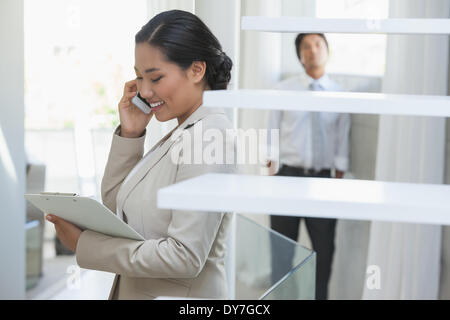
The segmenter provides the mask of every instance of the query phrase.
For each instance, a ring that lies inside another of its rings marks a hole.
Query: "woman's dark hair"
[[[169,10],[161,13],[152,18],[147,24],[142,27],[135,37],[136,44],[145,42],[152,46],[159,48],[168,60],[176,64],[184,70],[190,67],[194,61],[206,61],[205,79],[211,90],[226,89],[231,77],[232,61],[222,50],[220,43],[205,24],[196,16],[189,12],[178,10]]]

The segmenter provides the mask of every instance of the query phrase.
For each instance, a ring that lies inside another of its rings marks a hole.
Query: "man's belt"
[[[324,175],[330,176],[331,174],[331,170],[329,169],[323,169],[318,171],[312,168],[296,167],[285,165],[282,166],[287,167],[297,172],[298,174],[308,176],[314,176],[318,175],[320,176]]]

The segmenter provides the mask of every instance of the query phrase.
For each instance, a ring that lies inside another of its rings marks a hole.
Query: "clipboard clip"
[[[68,193],[52,192],[40,192],[41,195],[45,195],[58,196],[78,196],[78,194],[76,193]]]

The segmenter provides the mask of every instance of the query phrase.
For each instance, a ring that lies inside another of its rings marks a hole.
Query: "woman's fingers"
[[[125,83],[124,90],[124,94],[126,94],[131,91],[137,91],[136,79],[135,81],[135,79],[130,81],[129,81]]]
[[[46,217],[46,219],[54,224],[55,226],[56,227],[62,223],[64,222],[64,220],[60,218],[59,217],[52,214],[48,214]]]
[[[135,95],[136,97],[137,92],[127,92],[129,93],[124,93],[124,96],[122,97],[121,104],[123,104],[125,106],[129,106],[131,102],[131,100]]]
[[[53,223],[57,231],[64,229],[66,229],[72,224],[57,216],[50,214],[49,213],[46,217],[47,220]]]

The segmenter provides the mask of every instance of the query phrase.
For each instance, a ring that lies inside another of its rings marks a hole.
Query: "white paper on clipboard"
[[[25,198],[38,208],[45,213],[50,213],[76,225],[82,229],[87,229],[111,236],[136,240],[145,240],[142,236],[117,216],[105,206],[93,198],[74,195],[51,193],[44,193],[40,194],[25,194]]]

